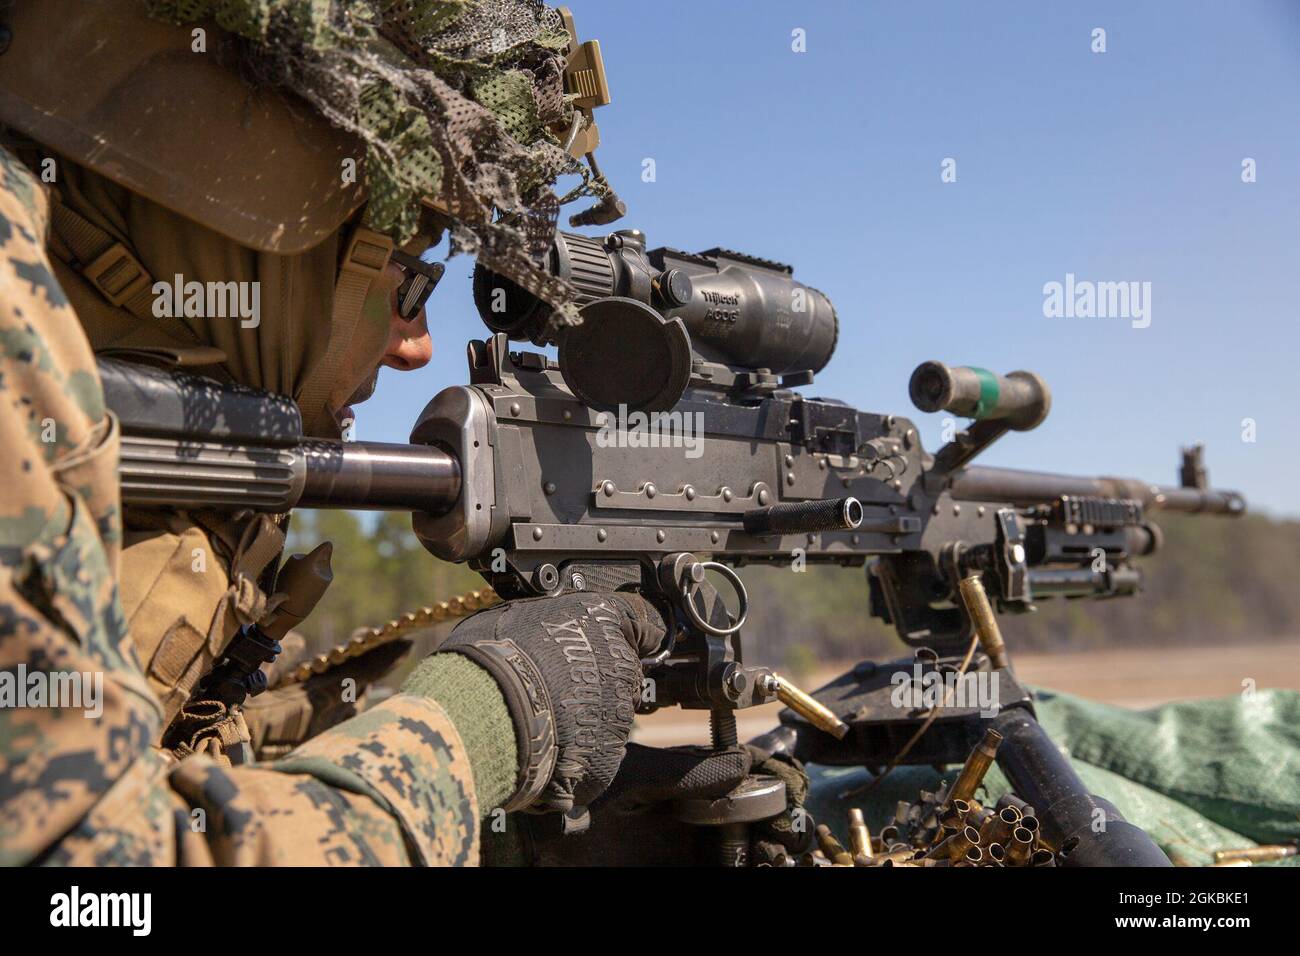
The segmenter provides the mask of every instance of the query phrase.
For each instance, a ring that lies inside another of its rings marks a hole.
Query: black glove
[[[752,834],[753,847],[757,858],[763,860],[774,860],[782,854],[796,856],[813,849],[815,824],[804,806],[810,787],[809,777],[801,762],[789,755],[773,753],[750,743],[747,748],[751,757],[753,773],[775,776],[786,783],[787,807],[783,814],[755,824]]]
[[[585,806],[601,794],[614,778],[622,761],[643,684],[640,658],[656,651],[665,634],[664,622],[652,604],[632,593],[574,593],[558,597],[516,600],[481,612],[461,623],[437,651],[464,654],[490,672],[499,684],[515,725],[520,769],[518,786],[504,808],[567,812]]]
[[[482,863],[488,866],[695,866],[709,851],[706,829],[680,821],[674,814],[675,801],[688,798],[716,798],[725,795],[743,780],[750,767],[750,754],[743,746],[717,752],[709,747],[690,746],[657,748],[630,743],[615,780],[591,806],[591,827],[580,834],[566,834],[545,819],[516,813],[499,836],[485,827],[482,839]]]

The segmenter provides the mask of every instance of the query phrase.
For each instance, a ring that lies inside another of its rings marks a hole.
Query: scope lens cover
[[[561,374],[574,395],[586,405],[601,410],[616,410],[621,404],[634,411],[668,411],[680,400],[689,380],[691,365],[690,338],[681,319],[665,320],[652,308],[632,298],[609,297],[590,302],[580,310],[582,324],[564,329],[559,338],[558,353]]]

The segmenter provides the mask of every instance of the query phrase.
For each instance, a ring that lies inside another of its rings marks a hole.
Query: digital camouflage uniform
[[[118,508],[116,425],[105,409],[91,349],[200,367],[204,375],[294,397],[309,435],[336,437],[335,412],[355,388],[338,361],[348,349],[378,363],[390,313],[381,258],[377,278],[357,285],[354,252],[409,243],[445,228],[456,251],[471,254],[552,303],[562,321],[573,290],[538,267],[532,254],[550,239],[561,204],[584,193],[614,203],[606,185],[575,162],[600,142],[590,112],[602,98],[567,96],[562,76],[576,40],[558,12],[530,0],[293,0],[118,0],[90,5],[70,0],[16,0],[3,11],[13,41],[0,63],[3,261],[0,268],[0,435],[5,500],[0,513],[0,676],[26,670],[103,673],[103,714],[87,719],[80,708],[0,707],[0,863],[472,863],[478,860],[478,820],[514,790],[517,752],[510,715],[491,675],[463,660],[426,663],[418,693],[403,693],[290,749],[350,711],[324,686],[271,691],[196,732],[180,734],[196,689],[242,626],[272,622],[291,602],[278,588],[284,516],[236,517]],[[151,312],[147,282],[119,299],[104,292],[113,275],[92,267],[125,252],[151,276],[261,284],[263,313],[258,327],[207,317],[159,317]],[[581,172],[585,186],[562,198],[548,188],[560,172]],[[246,764],[250,742],[265,753],[287,754],[273,764]],[[340,181],[340,163],[361,160],[362,179]],[[29,174],[48,162],[58,173],[47,187]],[[329,684],[353,674],[341,668],[317,677]]]
[[[89,719],[80,709],[0,707],[0,863],[101,864],[453,864],[477,861],[479,816],[468,757],[447,713],[430,698],[401,694],[321,735],[273,766],[228,768],[201,754],[179,760],[156,748],[164,709],[145,678],[128,637],[115,581],[121,538],[115,470],[118,445],[115,422],[105,411],[91,351],[45,257],[48,199],[22,163],[0,152],[0,289],[0,444],[5,503],[0,521],[0,669],[103,673],[103,715]]]

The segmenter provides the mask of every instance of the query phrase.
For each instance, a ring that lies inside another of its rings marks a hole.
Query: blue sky
[[[1054,389],[1053,414],[1037,431],[1007,436],[980,461],[991,464],[1175,482],[1178,444],[1204,440],[1212,483],[1242,490],[1254,508],[1300,517],[1300,435],[1294,421],[1300,318],[1300,4],[1281,2],[902,3],[571,0],[580,33],[600,38],[615,102],[599,111],[602,166],[630,207],[624,225],[644,229],[651,244],[696,249],[720,245],[791,263],[798,278],[825,291],[836,305],[842,331],[836,357],[808,391],[915,418],[929,448],[938,447],[942,416],[915,412],[905,392],[910,371],[923,360],[1037,371]],[[470,299],[471,260],[457,259],[429,305],[436,354],[429,368],[402,376],[385,369],[375,398],[359,408],[357,438],[401,442],[428,396],[465,379],[464,343],[485,334]],[[1082,280],[1151,282],[1150,327],[1138,329],[1124,318],[1045,318],[1043,286],[1069,273]],[[1242,183],[1242,159],[1255,159],[1257,182]],[[1093,29],[1106,30],[1106,53],[1091,52]],[[943,159],[955,159],[957,182],[941,182]],[[806,53],[791,51],[794,29],[806,31]],[[646,158],[655,160],[655,182],[641,181]],[[1247,418],[1255,421],[1255,442],[1241,440]]]

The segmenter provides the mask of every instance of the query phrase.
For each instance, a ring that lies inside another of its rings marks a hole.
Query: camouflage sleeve
[[[112,419],[106,415],[90,349],[44,255],[46,197],[25,167],[0,149],[0,440],[0,484],[5,488],[0,511],[0,863],[38,861],[126,775],[159,729],[156,705],[130,650],[114,583],[120,534],[116,489],[117,434]]]
[[[209,849],[219,862],[241,864],[462,865],[478,863],[478,812],[470,764],[459,735],[438,703],[424,697],[402,694],[317,736],[271,767],[223,769],[203,757],[189,757],[172,773],[172,784],[191,806],[206,811]]]
[[[116,582],[121,529],[116,480],[118,439],[115,420],[105,411],[93,355],[44,254],[46,198],[24,166],[0,148],[0,481],[5,492],[0,502],[0,865],[27,864],[446,864],[478,861],[477,808],[464,744],[439,704],[402,694],[299,749],[278,767],[223,767],[200,755],[178,762],[157,748],[162,711],[139,666],[122,613]]]

